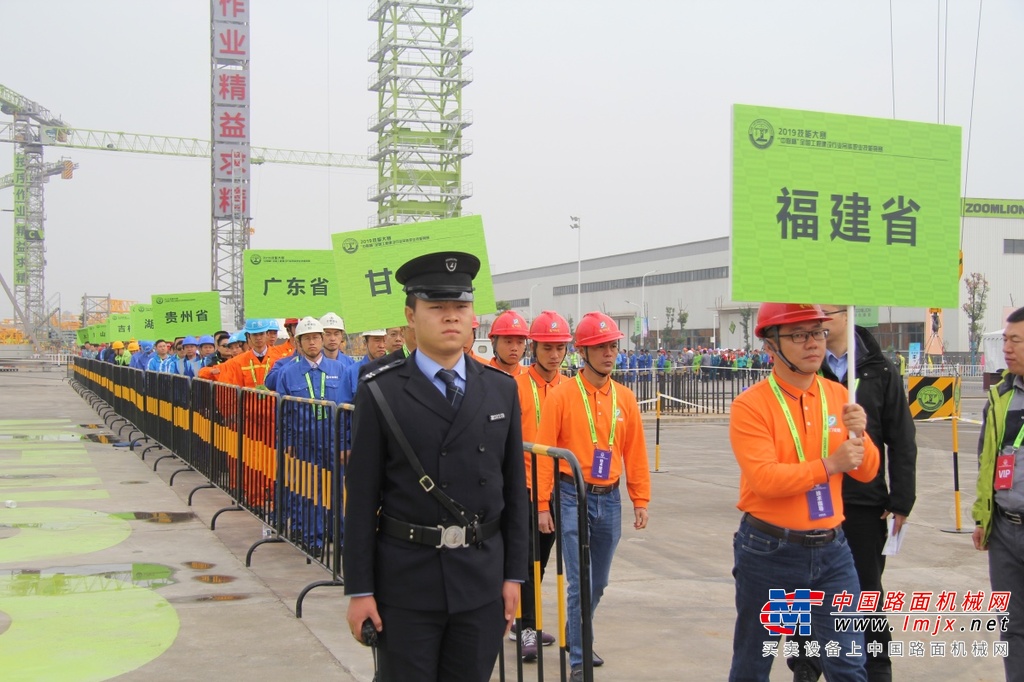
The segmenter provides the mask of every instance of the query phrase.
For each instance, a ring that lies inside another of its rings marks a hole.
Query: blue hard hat
[[[229,345],[233,343],[244,343],[246,340],[246,332],[243,330],[239,330],[230,336],[228,341]]]
[[[198,341],[195,336],[185,336],[182,342],[182,346],[191,345],[196,346],[200,345]]]
[[[251,319],[246,321],[244,329],[242,331],[247,334],[262,333],[268,331],[270,328],[269,323],[270,321],[266,319]]]
[[[205,344],[215,345],[215,338],[211,335],[202,335],[198,340],[199,345],[207,345]]]
[[[148,351],[152,350],[154,346],[154,341],[144,340],[139,342],[140,348],[144,351]]]
[[[268,325],[267,330],[270,331],[279,331],[281,330],[276,319],[272,318],[269,318],[263,321]]]

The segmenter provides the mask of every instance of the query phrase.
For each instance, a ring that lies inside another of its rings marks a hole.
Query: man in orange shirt
[[[854,616],[861,592],[853,559],[842,530],[843,514],[842,483],[844,473],[864,483],[873,480],[879,465],[879,451],[865,432],[867,420],[863,407],[851,402],[844,386],[816,376],[825,355],[827,331],[821,323],[830,320],[817,305],[765,303],[759,309],[755,333],[775,361],[772,375],[740,394],[731,407],[730,440],[741,471],[738,508],[744,513],[733,543],[737,610],[730,681],[768,680],[774,657],[764,653],[781,634],[810,636],[807,654],[820,660],[826,679],[867,682],[863,632],[837,632],[834,611],[847,610]],[[829,642],[839,643],[840,655],[827,655]],[[832,603],[835,595],[846,595],[850,601]]]
[[[527,338],[529,334],[528,325],[524,318],[512,310],[506,310],[498,315],[491,327],[489,335],[492,344],[493,354],[490,365],[499,369],[514,377],[526,373],[527,368],[520,363],[525,353]]]
[[[650,472],[640,413],[634,394],[626,387],[610,379],[618,353],[618,341],[625,337],[611,318],[601,312],[590,312],[583,317],[575,332],[576,345],[582,357],[583,367],[573,380],[563,382],[551,391],[544,405],[536,442],[570,450],[578,459],[586,485],[586,511],[589,521],[589,543],[591,550],[591,620],[608,583],[612,559],[621,534],[620,476],[626,475],[626,486],[634,508],[634,528],[640,530],[647,526],[650,495]],[[561,537],[568,586],[567,593],[568,617],[566,626],[571,668],[571,682],[582,681],[584,657],[580,579],[580,539],[578,528],[579,507],[571,470],[566,462],[560,462],[559,481]],[[538,472],[538,501],[548,500],[554,482],[545,476],[543,468]],[[586,648],[596,666],[604,662],[592,652],[589,640]]]
[[[559,371],[572,337],[568,323],[556,312],[544,311],[532,322],[529,331],[535,363],[516,377],[522,414],[522,435],[524,442],[535,442],[542,409],[549,393],[564,381],[569,381]],[[524,661],[534,661],[538,655],[538,638],[536,616],[539,606],[536,601],[534,580],[541,581],[555,540],[554,525],[550,510],[550,496],[538,501],[531,493],[535,488],[532,471],[533,454],[525,453],[526,482],[535,511],[530,514],[531,538],[528,548],[531,569],[521,591],[521,613],[520,652]],[[553,476],[553,461],[546,457],[537,457],[538,469],[546,470],[543,476],[538,472],[538,482],[542,479],[550,483]],[[540,637],[544,647],[554,643],[555,637],[542,631]],[[535,519],[538,530],[535,547],[533,527]],[[515,634],[509,633],[514,640]]]

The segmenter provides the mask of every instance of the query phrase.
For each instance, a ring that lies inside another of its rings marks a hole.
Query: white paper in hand
[[[894,517],[890,515],[887,519],[887,539],[882,551],[882,555],[887,556],[892,556],[897,554],[901,548],[907,527],[906,523],[903,524],[897,534],[893,536]]]

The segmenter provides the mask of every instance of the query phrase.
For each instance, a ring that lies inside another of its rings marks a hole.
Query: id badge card
[[[593,460],[591,470],[591,477],[600,480],[605,480],[609,479],[610,473],[611,458],[612,454],[610,450],[595,449],[593,453]]]
[[[1016,455],[1016,449],[1008,446],[1003,448],[1002,453],[997,457],[994,487],[995,490],[1012,490]]]
[[[828,483],[822,483],[815,486],[806,493],[809,511],[809,516],[811,520],[818,520],[834,516],[834,512],[830,489]]]

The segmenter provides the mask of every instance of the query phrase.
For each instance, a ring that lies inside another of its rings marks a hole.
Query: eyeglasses
[[[816,329],[808,332],[796,332],[789,334],[777,334],[781,338],[790,338],[794,343],[799,345],[807,342],[811,338],[817,341],[825,340],[829,335],[829,331],[826,329]]]
[[[830,311],[824,310],[822,311],[825,316],[831,316],[842,313],[848,313],[847,309],[843,308],[842,309],[838,309]]]

